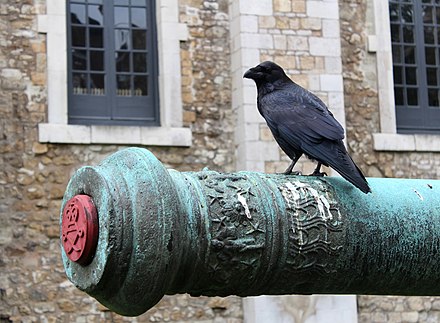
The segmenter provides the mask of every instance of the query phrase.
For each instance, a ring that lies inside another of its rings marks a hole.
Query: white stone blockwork
[[[314,17],[332,19],[339,19],[339,11],[338,2],[336,1],[314,1],[308,0],[306,1],[307,15],[309,17]]]
[[[320,56],[341,57],[341,49],[340,38],[331,38],[313,37],[309,37],[310,51],[311,56]]]
[[[236,0],[232,2],[238,2],[239,4],[239,13],[242,15],[258,15],[265,16],[265,15],[269,16],[273,14],[273,7],[272,0]]]

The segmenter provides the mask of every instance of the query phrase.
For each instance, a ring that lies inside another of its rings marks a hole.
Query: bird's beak
[[[249,68],[251,69],[247,70],[243,76],[243,78],[246,78],[251,79],[255,78],[256,74],[255,68]]]

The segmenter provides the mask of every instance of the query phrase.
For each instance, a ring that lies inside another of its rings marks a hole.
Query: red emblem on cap
[[[67,202],[63,210],[62,221],[62,243],[65,251],[69,259],[82,265],[86,265],[90,263],[93,258],[96,249],[98,233],[98,220],[96,208],[90,196],[86,195],[76,195]]]

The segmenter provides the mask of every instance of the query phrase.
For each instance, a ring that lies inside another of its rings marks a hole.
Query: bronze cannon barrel
[[[60,219],[63,264],[68,277],[77,287],[117,313],[133,316],[141,314],[153,306],[166,294],[186,293],[211,296],[279,294],[376,294],[399,295],[440,295],[439,257],[440,243],[440,180],[368,179],[373,193],[365,195],[341,178],[318,177],[242,172],[227,174],[205,169],[199,172],[181,172],[166,169],[147,149],[130,148],[114,153],[97,166],[80,168],[70,180],[64,197]]]

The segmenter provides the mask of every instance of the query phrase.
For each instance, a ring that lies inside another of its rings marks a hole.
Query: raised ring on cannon
[[[63,264],[68,278],[78,287],[115,312],[125,315],[139,315],[155,305],[165,294],[188,293],[192,295],[223,296],[231,295],[248,296],[267,294],[371,294],[402,295],[439,295],[439,261],[435,256],[440,248],[440,182],[435,180],[369,179],[373,193],[365,195],[341,178],[299,176],[245,172],[226,174],[208,170],[197,172],[181,172],[166,169],[147,149],[131,148],[114,153],[97,166],[80,168],[70,180],[64,197],[60,219]],[[76,207],[83,210],[83,222],[75,227],[69,214]]]

